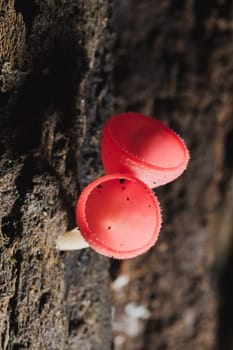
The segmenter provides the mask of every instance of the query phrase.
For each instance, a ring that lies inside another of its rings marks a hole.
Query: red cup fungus
[[[109,119],[105,125],[102,136],[101,147],[102,162],[107,175],[97,179],[87,186],[80,195],[76,207],[76,220],[79,227],[67,232],[57,240],[57,250],[68,250],[81,249],[89,246],[101,254],[119,259],[123,259],[135,257],[145,252],[154,245],[158,237],[161,225],[161,215],[158,201],[149,187],[153,188],[171,182],[181,175],[186,168],[189,160],[189,153],[182,139],[173,131],[160,121],[144,115],[132,112],[116,115]]]
[[[91,248],[104,255],[120,259],[131,258],[143,253],[153,246],[157,239],[161,225],[161,219],[160,208],[157,200],[152,191],[141,181],[127,174],[112,174],[98,178],[86,187],[81,194],[78,200],[76,208],[76,221],[82,235]]]
[[[182,139],[173,131],[160,121],[142,114],[131,112],[117,115],[109,119],[105,125],[102,136],[101,146],[102,160],[104,169],[107,174],[118,173],[128,174],[136,177],[146,183],[150,188],[154,188],[172,181],[181,175],[186,168],[189,160],[189,153]]]

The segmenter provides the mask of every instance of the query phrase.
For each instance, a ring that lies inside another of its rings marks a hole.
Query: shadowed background
[[[115,15],[116,40],[114,60],[115,104],[117,112],[128,111],[136,111],[151,115],[163,121],[173,128],[184,138],[190,151],[191,157],[188,169],[181,178],[170,184],[154,190],[162,205],[164,222],[158,243],[146,255],[130,261],[112,263],[114,313],[113,324],[116,349],[148,350],[199,349],[232,349],[232,284],[233,184],[233,122],[232,89],[233,85],[232,36],[232,1],[168,1],[119,1]]]

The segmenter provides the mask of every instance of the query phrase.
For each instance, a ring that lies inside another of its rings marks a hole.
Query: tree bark
[[[232,139],[233,135],[232,106],[232,4],[230,0],[222,1],[125,0],[115,2],[100,0],[89,1],[81,0],[0,0],[0,223],[0,350],[30,349],[107,350],[112,349],[111,330],[111,313],[108,268],[112,274],[113,327],[115,338],[115,350],[133,350],[232,349],[232,268],[232,212],[233,184]],[[55,248],[56,237],[75,226],[74,211],[77,197],[84,186],[102,173],[99,152],[100,132],[104,123],[113,111],[112,85],[115,81],[115,112],[136,111],[157,117],[179,132],[190,148],[191,158],[189,168],[180,179],[155,191],[161,203],[164,221],[159,242],[146,254],[136,259],[119,262],[112,262],[88,249],[80,252],[58,253]],[[116,46],[112,47],[114,30],[117,34]],[[112,51],[115,57],[113,80],[112,73]],[[113,12],[115,19],[114,29],[112,25]]]
[[[0,204],[1,229],[0,237],[0,349],[51,349],[109,350],[111,346],[111,324],[109,296],[108,260],[88,249],[80,252],[58,253],[55,248],[56,238],[75,225],[74,208],[81,188],[101,173],[99,157],[99,134],[102,124],[112,112],[111,80],[112,56],[111,1],[48,0],[44,1],[0,0]]]

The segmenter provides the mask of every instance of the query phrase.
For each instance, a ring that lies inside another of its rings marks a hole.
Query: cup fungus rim
[[[124,113],[117,114],[111,117],[106,123],[103,130],[102,137],[104,138],[105,132],[110,138],[118,149],[126,155],[130,160],[140,164],[141,167],[147,167],[166,172],[171,172],[169,171],[177,170],[185,164],[186,166],[190,158],[189,152],[184,141],[180,136],[180,135],[171,129],[161,121],[152,117],[145,115],[141,113],[133,112],[128,112]],[[131,117],[135,114],[157,123],[165,130],[176,139],[176,141],[180,144],[183,151],[183,160],[177,166],[164,167],[153,164],[146,161],[142,158],[134,154],[126,149],[118,140],[114,135],[112,131],[112,127],[111,124],[113,120],[126,115]]]
[[[158,239],[162,223],[161,210],[158,199],[157,198],[152,191],[144,182],[133,176],[127,174],[117,173],[106,175],[100,177],[96,179],[87,186],[81,194],[77,202],[76,207],[76,221],[81,233],[83,237],[91,247],[98,252],[106,256],[111,257],[118,259],[124,259],[131,258],[135,257],[144,253],[148,250],[155,244]],[[154,204],[156,220],[155,227],[151,236],[151,239],[144,244],[144,245],[132,250],[116,250],[110,247],[102,240],[98,239],[97,235],[92,231],[87,220],[86,213],[87,200],[91,193],[93,189],[107,180],[108,181],[118,179],[123,179],[135,182],[140,184],[147,192],[151,197]],[[79,216],[80,220],[77,220]]]

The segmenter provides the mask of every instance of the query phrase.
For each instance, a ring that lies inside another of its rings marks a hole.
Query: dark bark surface
[[[109,297],[108,260],[88,249],[81,252],[59,253],[55,250],[55,241],[58,236],[75,225],[74,209],[78,194],[81,188],[99,174],[98,135],[104,120],[112,113],[111,80],[112,63],[111,58],[111,7],[109,1],[48,0],[44,1],[0,0],[0,191],[0,349],[50,349],[70,349],[95,350],[111,348],[111,325]]]
[[[151,0],[139,1],[119,1],[115,20],[117,33],[115,74],[116,86],[116,103],[117,111],[137,111],[159,118],[177,131],[185,140],[192,155],[188,169],[182,177],[173,183],[155,190],[161,203],[164,221],[159,241],[147,254],[135,259],[112,265],[113,286],[115,349],[134,350],[232,349],[232,305],[229,301],[232,294],[232,261],[229,257],[233,231],[232,210],[233,197],[232,192],[233,109],[232,100],[233,74],[232,49],[232,24],[233,10],[231,1],[176,1],[168,0],[157,2]]]
[[[0,0],[0,255],[0,350],[30,349],[69,350],[111,350],[111,309],[109,293],[109,267],[113,279],[112,288],[113,324],[115,350],[155,350],[232,349],[232,261],[233,146],[232,95],[233,80],[232,45],[232,2],[228,0],[205,1],[197,0],[179,1],[127,0],[115,1],[113,9],[110,1],[60,0]],[[108,260],[88,249],[80,252],[58,253],[55,248],[56,237],[75,226],[74,210],[77,197],[84,186],[102,173],[99,154],[99,140],[103,124],[113,111],[111,87],[115,80],[115,113],[128,110],[142,112],[162,120],[177,131],[185,140],[190,150],[191,158],[189,168],[182,177],[173,183],[155,190],[163,210],[163,225],[159,241],[152,250],[138,258],[121,262]],[[112,14],[115,18],[116,45],[113,49]],[[114,55],[114,80],[112,76],[112,48]]]

